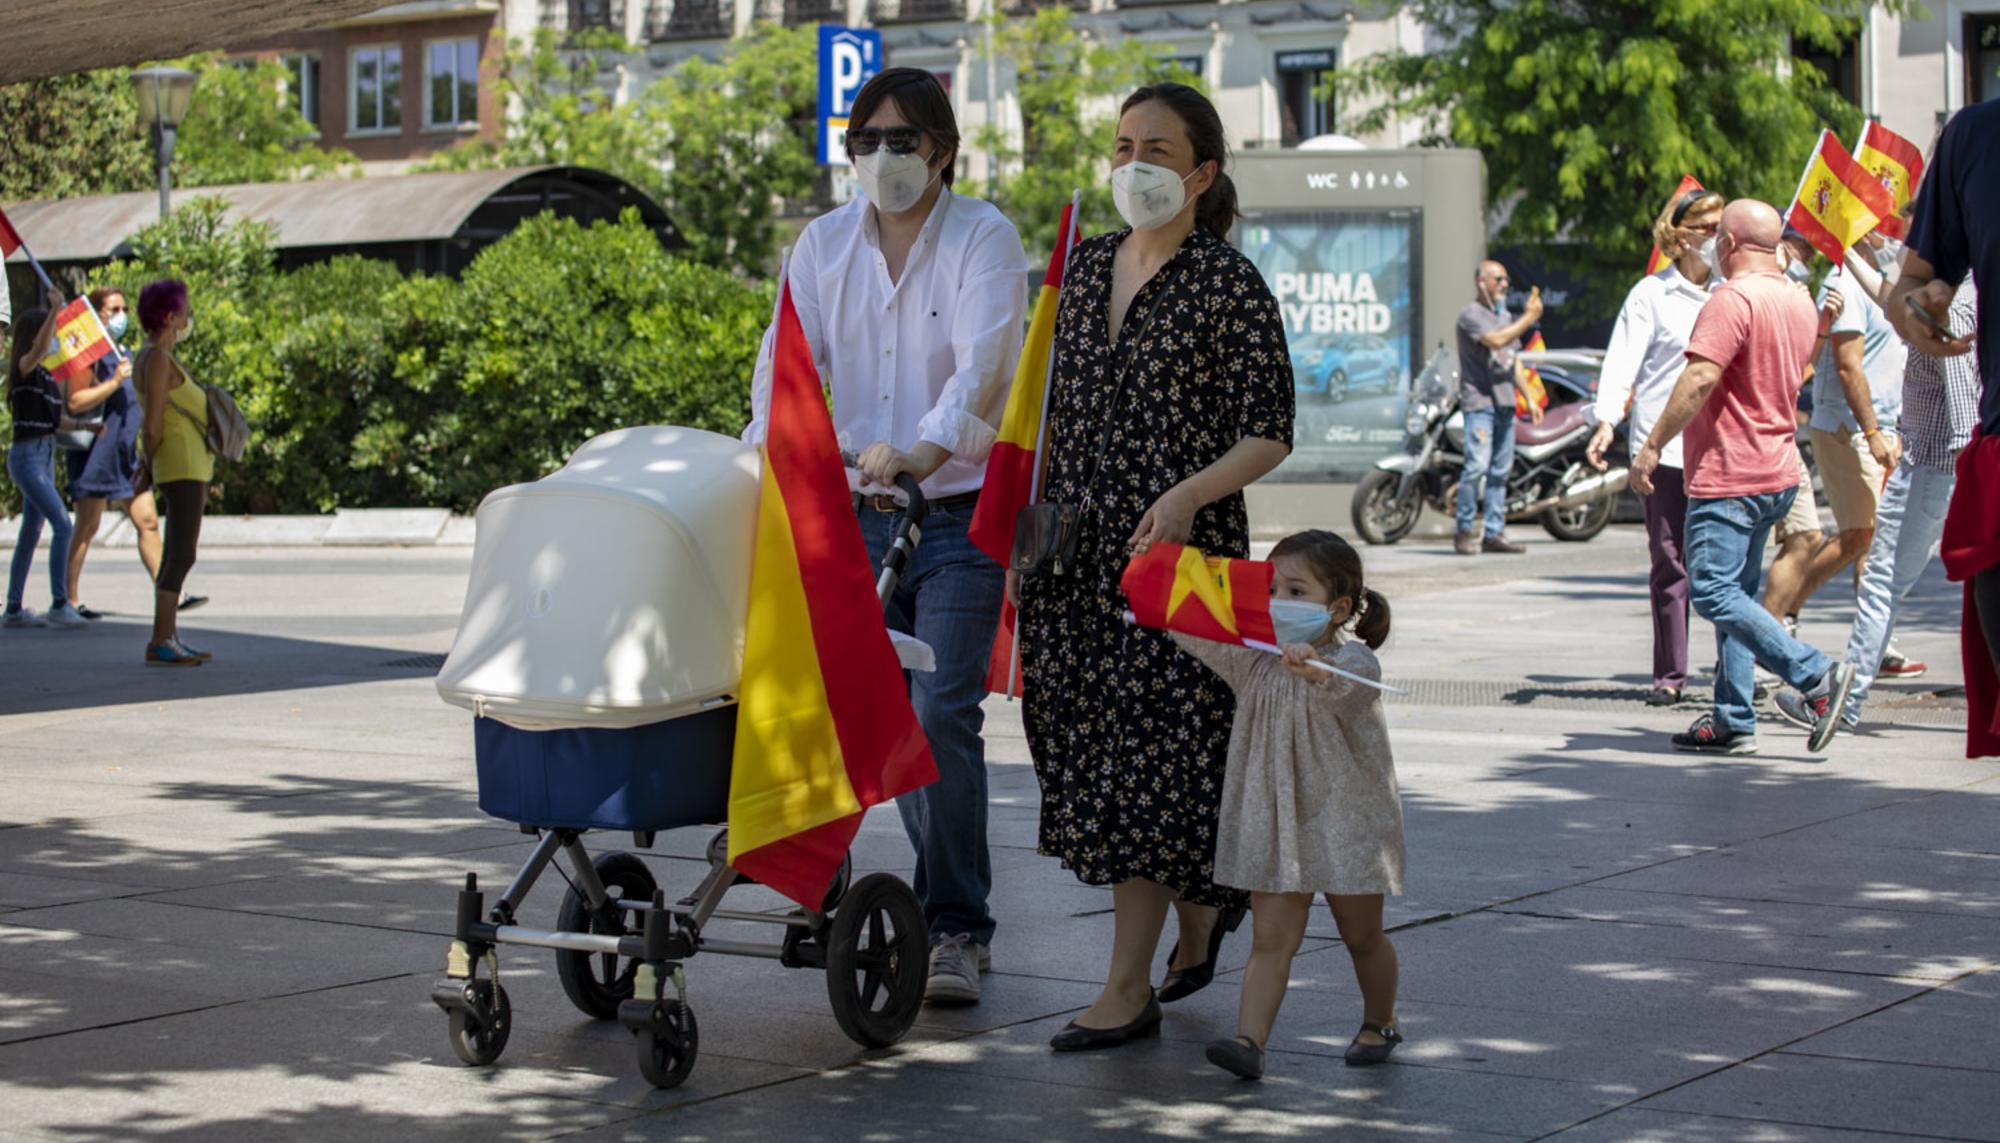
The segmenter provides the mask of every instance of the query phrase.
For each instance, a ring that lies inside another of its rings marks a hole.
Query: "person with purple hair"
[[[192,330],[191,304],[184,282],[166,278],[146,285],[139,295],[138,316],[147,339],[136,360],[143,412],[142,435],[154,489],[165,510],[164,556],[155,583],[154,622],[144,661],[150,666],[200,666],[213,656],[189,647],[178,637],[177,616],[183,584],[195,558],[214,460],[206,442],[207,406],[203,392],[174,355],[174,349]]]

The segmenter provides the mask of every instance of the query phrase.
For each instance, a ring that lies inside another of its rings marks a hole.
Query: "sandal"
[[[1239,927],[1244,917],[1244,910],[1237,908],[1226,908],[1219,911],[1216,923],[1211,930],[1206,959],[1201,963],[1186,969],[1170,969],[1157,992],[1159,1002],[1168,1003],[1188,997],[1208,986],[1212,982],[1218,958],[1220,946],[1225,936]],[[1177,941],[1169,953],[1169,965],[1178,957],[1180,947]]]
[[[1383,1024],[1365,1023],[1345,1052],[1344,1061],[1349,1066],[1366,1066],[1379,1064],[1388,1060],[1395,1047],[1405,1039],[1394,1023]],[[1360,1035],[1367,1032],[1374,1032],[1383,1038],[1384,1043],[1368,1044],[1361,1042]]]

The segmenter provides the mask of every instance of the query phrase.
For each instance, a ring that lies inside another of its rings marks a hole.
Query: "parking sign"
[[[844,137],[852,104],[863,86],[882,69],[881,33],[872,29],[856,29],[822,24],[819,29],[818,142],[818,162],[823,165],[847,165]]]

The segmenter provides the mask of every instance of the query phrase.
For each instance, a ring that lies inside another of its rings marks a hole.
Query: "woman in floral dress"
[[[1082,507],[1078,557],[1066,574],[1033,573],[1018,583],[1027,731],[1043,793],[1039,846],[1088,884],[1113,886],[1116,931],[1106,987],[1094,1005],[1052,1041],[1058,1051],[1107,1047],[1158,1033],[1161,1000],[1187,995],[1208,982],[1221,932],[1217,907],[1240,919],[1243,894],[1212,884],[1216,824],[1234,705],[1228,688],[1163,634],[1128,625],[1119,580],[1130,556],[1156,543],[1189,543],[1213,555],[1247,556],[1248,528],[1242,489],[1277,466],[1289,452],[1294,411],[1293,380],[1281,313],[1254,265],[1225,240],[1238,211],[1220,119],[1204,95],[1182,85],[1162,84],[1136,91],[1121,111],[1113,173],[1114,198],[1130,228],[1085,241],[1073,252],[1059,310],[1051,398],[1045,499]],[[1181,939],[1162,996],[1151,990],[1151,965],[1169,905],[1179,903]]]

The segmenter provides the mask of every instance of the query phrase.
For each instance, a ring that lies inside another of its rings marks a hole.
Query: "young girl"
[[[1284,539],[1273,549],[1272,615],[1284,657],[1177,634],[1177,643],[1220,675],[1236,692],[1237,706],[1221,808],[1215,867],[1216,882],[1253,891],[1254,947],[1243,982],[1237,1038],[1208,1044],[1207,1059],[1244,1078],[1261,1078],[1268,1041],[1315,895],[1324,894],[1352,960],[1363,997],[1363,1024],[1344,1056],[1350,1066],[1382,1063],[1402,1040],[1394,1022],[1398,969],[1395,951],[1382,930],[1383,894],[1401,892],[1404,848],[1402,815],[1380,691],[1321,670],[1309,663],[1315,656],[1360,677],[1379,680],[1382,671],[1375,653],[1390,631],[1390,608],[1381,595],[1365,586],[1359,553],[1330,531],[1307,531]]]

